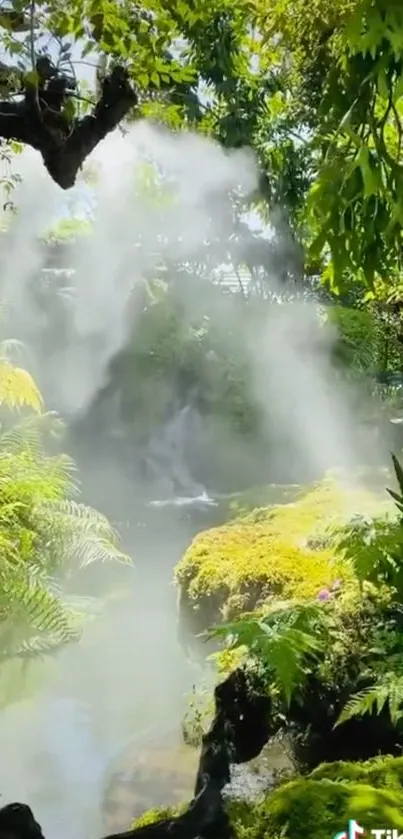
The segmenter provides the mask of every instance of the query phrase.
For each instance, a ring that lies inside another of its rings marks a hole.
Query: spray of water
[[[44,250],[37,237],[53,221],[61,202],[60,192],[50,180],[36,155],[26,152],[17,163],[23,179],[14,196],[19,209],[2,262],[1,295],[8,305],[10,332],[31,347],[35,369],[48,404],[70,419],[82,415],[105,382],[109,361],[126,345],[132,313],[133,287],[143,277],[152,275],[157,260],[192,262],[201,258],[211,237],[228,241],[235,231],[228,191],[246,196],[257,188],[258,174],[253,156],[245,150],[228,154],[208,140],[188,134],[175,135],[140,122],[124,137],[114,134],[95,151],[90,161],[97,169],[96,198],[92,235],[76,243],[73,256],[68,339],[55,336],[52,352],[40,350],[44,313],[32,303],[31,282],[44,266]],[[0,739],[0,788],[5,799],[25,799],[33,806],[50,837],[96,835],[100,797],[100,776],[117,747],[155,722],[174,724],[180,719],[179,695],[190,679],[175,641],[174,600],[168,589],[170,571],[190,537],[192,528],[164,514],[151,546],[141,545],[140,530],[128,539],[136,559],[143,549],[148,555],[132,578],[133,592],[124,602],[112,603],[100,620],[86,632],[81,644],[59,655],[39,700],[4,713]],[[282,431],[284,450],[290,447],[317,472],[332,465],[350,465],[354,460],[351,424],[345,402],[331,377],[327,350],[318,351],[312,340],[315,311],[308,303],[262,314],[262,310],[246,323],[245,311],[228,298],[222,304],[223,319],[231,319],[251,358],[254,390],[271,423]],[[171,203],[152,203],[141,188],[145,159],[153,159],[174,197]],[[124,502],[142,491],[102,468],[102,452],[97,453],[96,481],[106,503],[111,492]],[[206,305],[210,288],[187,293],[185,310],[190,314]],[[78,202],[87,200],[83,183],[74,192]],[[220,436],[230,459],[232,439]],[[13,752],[15,761],[4,758]]]

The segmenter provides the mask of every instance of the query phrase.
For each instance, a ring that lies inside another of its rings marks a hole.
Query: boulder
[[[393,504],[383,495],[363,489],[357,489],[330,477],[302,493],[298,499],[291,503],[257,509],[246,515],[242,515],[222,526],[201,532],[195,538],[175,569],[175,580],[179,590],[179,614],[181,625],[192,633],[200,632],[215,623],[261,606],[269,599],[310,598],[317,596],[322,589],[351,576],[349,567],[335,549],[334,530],[357,514],[372,515],[393,510]]]

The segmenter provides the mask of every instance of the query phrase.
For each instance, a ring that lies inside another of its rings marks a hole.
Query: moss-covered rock
[[[226,805],[237,839],[309,839],[331,839],[337,833],[346,829],[349,819],[355,819],[368,831],[373,828],[393,828],[403,831],[403,788],[400,782],[403,770],[403,758],[375,758],[364,763],[348,763],[330,764],[319,768],[307,778],[299,778],[281,785],[273,792],[257,801],[228,801]],[[179,809],[147,812],[133,826],[148,824],[168,815],[178,813]]]
[[[179,603],[181,618],[197,632],[222,618],[226,619],[264,603],[266,599],[273,596],[281,599],[315,597],[321,589],[351,576],[349,567],[335,551],[333,529],[348,522],[356,513],[371,515],[393,509],[391,503],[384,497],[363,489],[359,490],[344,486],[331,477],[309,490],[293,503],[256,509],[248,515],[239,517],[225,525],[198,534],[175,569],[175,580],[179,587]]]
[[[331,763],[324,763],[317,767],[310,775],[311,779],[318,780],[327,779],[332,781],[355,782],[369,784],[378,788],[397,789],[398,791],[403,790],[403,757],[387,757],[382,756],[373,758],[367,761],[357,762],[340,761]]]
[[[356,819],[367,830],[378,827],[403,829],[403,790],[378,789],[372,785],[351,781],[347,783],[325,779],[315,780],[309,778],[296,780],[281,787],[263,804],[256,808],[255,817],[260,829],[253,835],[280,835],[287,839],[329,839],[338,832],[347,829],[349,819]]]

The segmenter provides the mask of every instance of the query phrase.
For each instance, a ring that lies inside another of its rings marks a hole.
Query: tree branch
[[[79,119],[68,119],[62,109],[71,94],[68,90],[69,79],[54,69],[48,59],[41,58],[37,62],[38,86],[26,85],[23,102],[0,101],[0,137],[6,140],[14,140],[30,146],[41,153],[45,166],[53,180],[63,189],[69,189],[74,185],[78,172],[84,161],[102,139],[115,129],[121,121],[138,102],[137,94],[129,82],[127,72],[122,67],[115,67],[103,81],[101,95],[91,114]]]

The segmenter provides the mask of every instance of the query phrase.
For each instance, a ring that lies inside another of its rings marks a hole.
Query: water
[[[95,839],[115,829],[126,829],[130,811],[158,805],[161,795],[169,796],[167,804],[192,794],[194,757],[173,761],[179,780],[167,773],[167,765],[182,743],[180,725],[185,708],[186,696],[201,675],[195,664],[188,661],[178,639],[177,612],[177,593],[171,583],[174,566],[195,535],[203,529],[218,525],[228,519],[228,506],[224,498],[216,500],[203,493],[198,497],[169,498],[132,507],[132,522],[119,525],[125,547],[135,558],[134,568],[105,567],[102,574],[103,584],[113,596],[108,602],[101,619],[88,627],[80,643],[64,650],[45,669],[44,689],[31,700],[10,705],[2,711],[0,718],[0,792],[4,803],[14,800],[24,801],[32,807],[48,839]],[[114,821],[108,823],[105,814],[105,792],[112,772],[122,773],[125,768],[129,777],[125,789],[117,785],[117,810],[112,814]],[[262,781],[247,769],[235,771],[234,791],[260,789]],[[283,766],[283,754],[274,757],[274,765]],[[151,756],[153,743],[157,747],[158,759]],[[135,775],[137,760],[144,767]],[[282,490],[279,486],[277,500],[282,500]]]
[[[167,735],[180,739],[180,723],[184,707],[184,694],[188,693],[195,679],[195,674],[178,642],[175,588],[171,584],[173,567],[195,534],[201,529],[217,523],[220,513],[210,499],[202,497],[200,504],[194,499],[177,499],[177,503],[143,509],[134,524],[122,529],[123,541],[136,560],[134,569],[109,569],[110,587],[117,594],[110,601],[101,620],[88,628],[80,644],[63,650],[49,667],[42,692],[31,700],[14,704],[3,710],[0,719],[0,789],[3,803],[13,800],[25,801],[32,807],[48,838],[75,839],[102,835],[102,797],[109,768],[130,743],[137,742],[139,749],[155,738],[164,742]]]
[[[171,503],[178,505],[182,498],[182,503],[198,503],[207,499],[206,489],[198,482],[194,480],[187,463],[186,454],[186,445],[188,440],[194,438],[197,431],[198,414],[189,404],[177,409],[166,424],[149,442],[145,456],[149,479],[155,484],[156,489],[162,488],[170,498],[156,503],[159,505]]]
[[[192,496],[176,496],[172,498],[158,500],[158,499],[148,502],[150,507],[195,507],[218,507],[219,501],[209,496],[205,490],[200,495]]]

